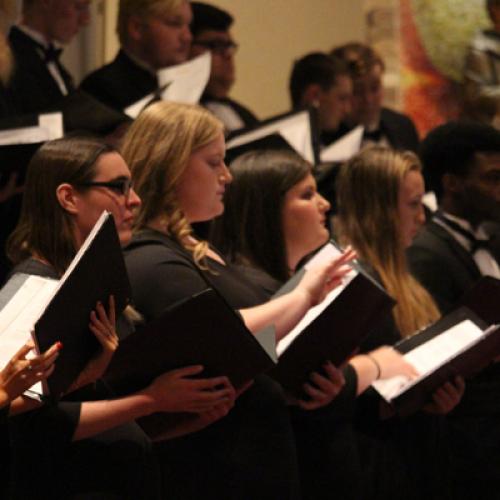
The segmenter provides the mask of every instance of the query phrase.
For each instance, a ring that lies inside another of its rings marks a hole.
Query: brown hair
[[[408,272],[405,250],[401,241],[399,231],[398,199],[401,182],[409,171],[421,171],[421,166],[417,156],[410,152],[398,152],[382,147],[374,147],[362,151],[343,166],[337,180],[338,224],[337,228],[339,239],[344,243],[350,243],[356,250],[361,259],[368,263],[378,274],[388,293],[398,301],[393,313],[396,324],[402,336],[407,336],[434,321],[440,316],[438,309],[428,292]]]
[[[28,167],[20,219],[16,228],[9,238],[7,245],[7,256],[16,264],[34,255],[41,257],[49,263],[62,276],[77,250],[74,237],[72,216],[60,205],[56,195],[57,187],[65,182],[75,186],[92,180],[95,176],[95,164],[102,154],[113,152],[114,148],[97,139],[72,137],[47,142],[35,154]]]
[[[385,65],[382,58],[374,49],[367,45],[357,42],[351,42],[344,45],[334,48],[329,55],[339,58],[347,63],[351,77],[356,79],[366,75],[368,73],[376,66],[380,66],[384,71]]]
[[[216,247],[234,263],[247,263],[259,267],[279,281],[286,281],[290,276],[287,257],[287,252],[283,229],[283,208],[287,192],[311,173],[312,166],[295,152],[283,150],[268,150],[266,151],[251,151],[242,155],[231,163],[232,183],[226,188],[225,199],[225,209],[223,215],[216,219],[213,229],[213,240]]]

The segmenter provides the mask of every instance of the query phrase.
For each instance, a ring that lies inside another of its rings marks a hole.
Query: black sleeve
[[[208,288],[207,284],[190,262],[174,255],[167,249],[160,245],[141,246],[125,254],[126,263],[132,288],[132,293],[134,305],[147,321],[159,317],[164,310],[176,302]]]

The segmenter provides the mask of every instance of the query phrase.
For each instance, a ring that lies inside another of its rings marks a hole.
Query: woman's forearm
[[[126,397],[113,400],[107,400],[87,402],[83,402],[81,406],[81,411],[78,425],[73,438],[74,441],[87,438],[143,416],[151,414],[155,411],[155,405],[153,399],[144,391],[140,392]]]
[[[296,289],[289,293],[266,303],[252,308],[244,309],[240,310],[248,329],[254,334],[270,325],[274,325],[276,332],[276,340],[278,341],[286,335],[302,318],[311,306],[311,298],[307,293],[300,289]]]

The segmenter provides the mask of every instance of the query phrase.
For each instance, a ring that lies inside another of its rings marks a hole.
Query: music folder
[[[145,387],[157,376],[167,371],[187,366],[200,364],[204,366],[204,370],[199,376],[204,378],[223,375],[227,376],[236,389],[273,366],[274,362],[252,333],[246,327],[242,319],[224,300],[214,289],[207,289],[199,293],[173,304],[158,318],[138,328],[136,332],[121,342],[106,372],[106,379],[119,394],[125,394]]]
[[[490,276],[483,276],[478,282],[461,297],[458,306],[465,306],[472,310],[488,324],[493,324],[500,323],[500,280]]]
[[[22,285],[0,312],[0,341],[4,352],[4,346],[9,346],[9,358],[27,341],[32,330],[37,352],[42,353],[59,340],[64,344],[55,363],[55,369],[48,379],[40,385],[32,388],[32,392],[39,393],[57,399],[68,389],[91,357],[100,346],[96,338],[89,328],[90,314],[100,300],[106,309],[110,295],[114,295],[117,317],[130,301],[131,290],[113,217],[108,213],[103,213],[65,273],[59,281],[38,276],[14,275],[12,280],[22,278]]]
[[[387,318],[395,302],[378,283],[365,272],[359,264],[352,264],[353,270],[344,280],[343,284],[331,291],[322,303],[312,308],[291,332],[277,344],[278,362],[276,367],[269,374],[278,381],[288,390],[297,395],[303,395],[302,387],[311,372],[320,370],[323,363],[330,360],[337,367],[346,362],[354,353],[360,344],[374,328]],[[298,283],[307,269],[316,265],[325,260],[340,255],[340,251],[335,242],[331,241],[307,263],[305,267],[280,289],[275,296],[279,296],[292,290]]]
[[[17,185],[23,185],[29,162],[37,150],[44,142],[63,137],[63,118],[61,113],[46,113],[38,115],[20,115],[6,119],[0,120],[0,186],[5,185],[12,173],[17,173]]]
[[[154,102],[160,100],[191,104],[197,104],[201,97],[210,77],[212,59],[209,50],[203,54],[183,63],[162,69],[157,72],[158,88],[156,91],[146,95],[137,101],[127,106],[123,112],[133,119],[137,118],[141,111]]]
[[[394,347],[404,355],[405,359],[415,366],[420,376],[412,380],[402,376],[393,377],[389,379],[376,381],[372,385],[386,401],[401,415],[407,415],[415,412],[431,399],[432,392],[458,375],[465,377],[473,376],[500,354],[500,325],[489,325],[467,307],[462,307],[445,316],[429,327],[397,343]]]
[[[227,140],[227,149],[226,153],[229,159],[228,163],[249,149],[271,149],[272,141],[265,141],[265,138],[274,135],[278,135],[282,137],[280,149],[292,149],[313,165],[319,163],[319,145],[315,109],[301,109],[272,117],[260,122],[257,126],[241,129],[231,132]],[[278,142],[273,138],[274,143]]]

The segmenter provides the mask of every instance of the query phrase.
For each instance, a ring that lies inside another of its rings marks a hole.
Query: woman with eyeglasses
[[[60,403],[40,405],[23,398],[12,402],[11,413],[23,413],[8,420],[12,442],[12,498],[65,498],[74,494],[97,491],[123,498],[160,498],[160,484],[156,460],[152,454],[150,441],[132,420],[158,411],[191,412],[199,415],[204,426],[227,413],[234,400],[234,391],[226,378],[192,379],[203,370],[198,366],[187,367],[162,375],[141,391],[115,400],[108,389],[96,379],[104,371],[112,347],[102,343],[101,354],[96,355],[98,360],[104,358],[105,363],[98,363],[98,369],[85,370],[73,386],[86,386],[68,395]],[[47,143],[37,152],[29,166],[20,221],[9,242],[8,253],[16,266],[13,271],[59,279],[104,209],[112,213],[121,243],[126,243],[131,237],[135,210],[141,202],[131,186],[129,170],[122,157],[111,147],[93,138],[67,138]],[[116,346],[115,323],[111,306],[107,312],[101,305],[89,318],[95,325],[92,331],[104,328]],[[125,317],[120,322],[126,326]]]

